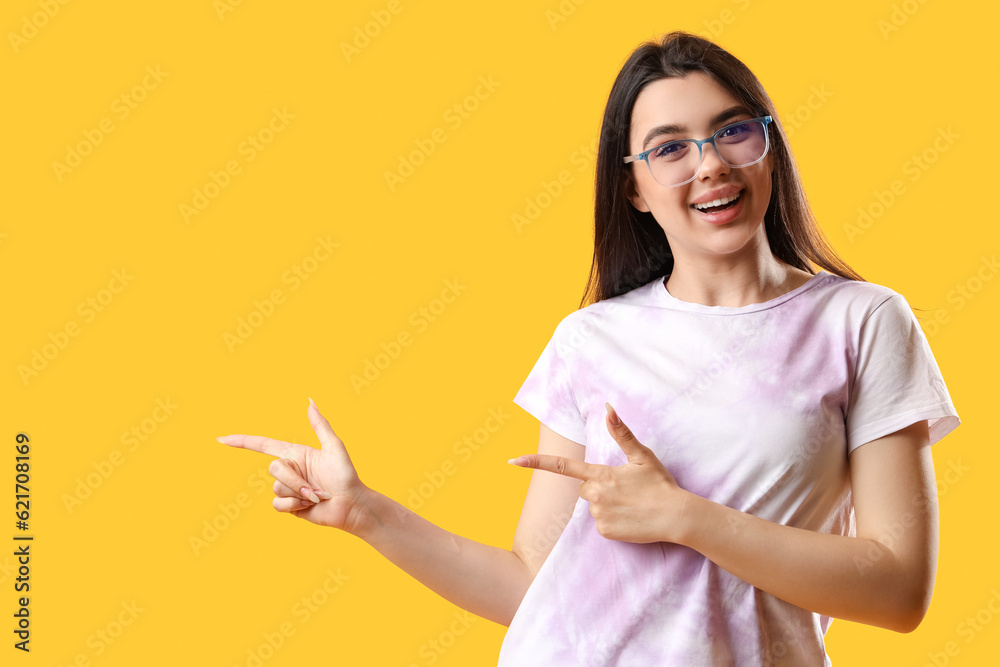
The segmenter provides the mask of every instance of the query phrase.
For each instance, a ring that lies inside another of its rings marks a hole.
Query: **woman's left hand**
[[[680,533],[680,521],[687,492],[680,488],[674,478],[652,451],[640,443],[610,405],[606,404],[608,411],[606,422],[609,432],[626,455],[628,463],[618,466],[601,465],[556,456],[537,454],[522,456],[509,461],[514,465],[547,471],[583,480],[579,496],[588,501],[599,533],[607,539],[640,543],[663,541],[676,542]]]

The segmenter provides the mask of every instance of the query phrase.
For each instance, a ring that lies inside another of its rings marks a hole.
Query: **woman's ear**
[[[628,169],[625,173],[625,193],[634,208],[642,212],[650,212],[650,208],[646,203],[642,195],[637,191],[636,184],[633,173]]]

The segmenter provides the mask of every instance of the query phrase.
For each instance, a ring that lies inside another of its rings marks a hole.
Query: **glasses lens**
[[[749,165],[759,160],[764,156],[767,146],[767,137],[764,122],[753,120],[732,125],[724,129],[717,137],[715,142],[721,158],[730,166],[736,168]]]
[[[737,168],[751,165],[764,157],[768,148],[768,141],[765,124],[761,121],[751,120],[731,125],[720,131],[716,136],[715,143],[719,157],[730,167]],[[701,156],[697,144],[692,140],[681,140],[667,143],[654,149],[648,156],[649,165],[655,179],[663,185],[672,186],[688,182],[694,178],[699,168]],[[707,146],[702,146],[702,151],[708,150]]]
[[[670,142],[656,148],[649,153],[648,160],[654,178],[663,185],[670,186],[686,182],[695,174],[699,165],[700,155],[697,144],[690,140],[679,140]]]

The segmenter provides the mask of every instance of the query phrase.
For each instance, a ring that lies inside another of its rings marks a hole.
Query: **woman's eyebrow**
[[[686,126],[674,124],[669,125],[663,125],[652,128],[645,137],[642,144],[641,150],[645,150],[647,145],[656,137],[666,134],[682,134],[688,131]],[[743,115],[751,115],[748,109],[742,105],[736,105],[725,110],[713,117],[710,121],[711,126],[718,125],[738,116]]]

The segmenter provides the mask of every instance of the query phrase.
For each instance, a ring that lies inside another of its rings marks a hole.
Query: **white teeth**
[[[694,207],[700,210],[703,210],[710,207],[719,206],[729,203],[738,199],[741,193],[736,193],[734,196],[726,197],[709,202],[694,204]]]

